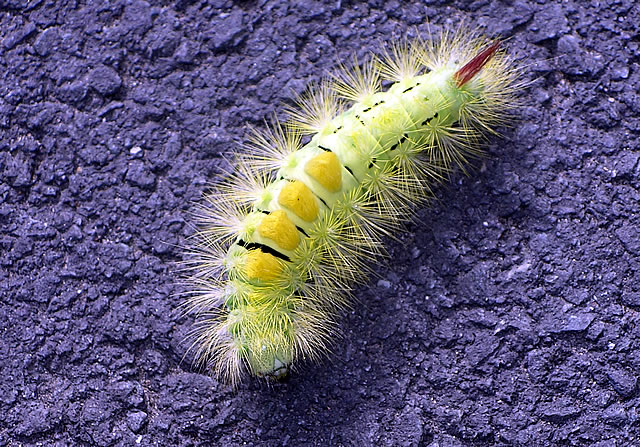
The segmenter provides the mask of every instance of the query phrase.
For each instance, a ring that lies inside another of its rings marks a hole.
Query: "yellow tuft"
[[[301,145],[301,135],[300,131],[290,126],[283,126],[275,116],[270,123],[266,123],[264,130],[258,130],[254,128],[250,128],[250,133],[246,149],[240,155],[240,165],[248,166],[253,171],[274,171],[280,168],[291,154],[297,151]]]
[[[363,233],[360,238],[355,238],[348,218],[331,211],[323,211],[321,217],[309,232],[310,245],[322,254],[322,262],[331,267],[331,271],[338,272],[337,276],[347,277],[350,282],[364,283],[369,272],[371,263],[380,253],[379,241],[367,238]]]
[[[352,66],[340,65],[337,73],[332,75],[333,81],[332,87],[338,96],[354,102],[365,102],[373,96],[376,92],[380,91],[380,74],[378,65],[373,58],[361,68],[356,57],[354,57]]]
[[[208,241],[214,242],[219,245],[225,245],[237,237],[237,235],[243,231],[245,217],[249,210],[248,206],[230,193],[222,192],[208,194],[205,198],[206,204],[198,208],[195,214],[201,228],[200,237],[204,238]]]
[[[268,238],[277,243],[279,247],[285,250],[293,250],[298,246],[300,239],[298,231],[294,224],[289,219],[285,211],[281,210],[276,210],[263,218],[258,228],[258,231],[262,237]]]
[[[278,278],[282,270],[282,265],[275,256],[264,252],[260,249],[256,249],[249,251],[246,257],[245,272],[248,279],[255,279],[263,281],[269,281]]]
[[[265,194],[266,189],[272,181],[271,174],[267,171],[253,170],[254,165],[250,163],[236,163],[236,169],[225,181],[218,184],[216,190],[206,197],[212,210],[223,207],[226,202],[230,202],[241,206],[248,207]],[[221,208],[224,217],[226,210]]]
[[[339,192],[342,186],[342,166],[337,156],[332,152],[325,152],[308,161],[305,166],[305,172],[330,192]]]
[[[319,210],[318,205],[314,197],[312,192],[303,182],[296,180],[285,185],[280,192],[278,199],[279,204],[289,209],[302,219],[308,222],[312,222],[316,219]]]
[[[416,52],[416,45],[406,39],[404,39],[399,42],[392,43],[391,48],[383,50],[382,54],[377,58],[376,62],[381,75],[384,79],[396,82],[402,82],[410,80],[420,74],[422,70],[421,64]]]
[[[336,95],[331,89],[328,81],[324,81],[317,85],[310,85],[305,92],[296,100],[296,107],[285,107],[285,111],[289,116],[289,126],[297,132],[305,134],[310,134],[327,131],[333,120],[341,111],[342,106]]]

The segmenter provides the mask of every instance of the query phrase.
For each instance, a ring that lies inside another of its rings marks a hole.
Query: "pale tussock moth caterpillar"
[[[335,333],[337,314],[349,304],[351,285],[366,280],[369,264],[382,253],[381,237],[395,233],[411,216],[416,206],[431,197],[431,188],[447,178],[453,168],[466,169],[469,157],[479,154],[482,137],[495,132],[513,106],[519,85],[518,71],[497,42],[474,36],[464,27],[454,34],[444,32],[439,40],[400,42],[362,66],[356,63],[310,89],[288,113],[289,118],[283,125],[276,119],[262,132],[254,132],[248,145],[238,154],[237,170],[208,195],[200,211],[200,229],[191,260],[195,287],[185,305],[203,317],[196,327],[194,344],[200,362],[235,385],[246,371],[257,376],[282,377],[298,359],[315,359],[326,353]],[[381,86],[383,79],[392,83],[385,91]]]

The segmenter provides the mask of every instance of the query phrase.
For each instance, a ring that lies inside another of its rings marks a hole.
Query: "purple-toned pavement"
[[[640,5],[632,0],[500,1],[221,1],[101,1],[5,0],[0,2],[0,446],[619,446],[640,445],[638,376],[640,369],[640,65]],[[427,35],[427,19],[434,34],[461,21],[492,36],[508,37],[504,45],[524,67],[531,86],[522,93],[523,106],[502,138],[490,138],[487,156],[467,178],[458,172],[402,236],[386,243],[391,257],[375,266],[379,276],[354,292],[359,302],[343,320],[344,339],[337,341],[330,359],[318,365],[306,364],[286,381],[271,386],[251,380],[235,391],[193,367],[185,338],[195,320],[179,312],[181,248],[192,231],[190,212],[209,184],[229,169],[229,157],[249,125],[258,126],[285,102],[340,63],[404,36]]]

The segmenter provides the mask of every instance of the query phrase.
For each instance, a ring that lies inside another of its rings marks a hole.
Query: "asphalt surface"
[[[638,374],[640,367],[640,229],[639,224],[640,6],[631,0],[605,1],[346,1],[85,1],[3,0],[0,9],[0,446],[155,446],[627,446],[640,445]],[[235,391],[193,367],[184,340],[195,319],[178,313],[182,289],[177,268],[192,220],[189,213],[208,185],[230,168],[227,161],[249,125],[259,126],[297,92],[355,53],[362,56],[403,35],[427,35],[427,18],[434,33],[463,21],[493,36],[508,37],[506,45],[531,81],[513,125],[491,140],[486,157],[468,178],[459,173],[397,241],[388,240],[390,258],[375,266],[379,276],[354,292],[360,301],[343,320],[344,339],[336,341],[332,358],[318,365],[306,364],[283,383],[247,382]]]

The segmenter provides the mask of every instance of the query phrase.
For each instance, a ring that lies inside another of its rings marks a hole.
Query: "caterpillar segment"
[[[202,213],[197,282],[199,286],[188,304],[204,316],[197,327],[195,344],[200,361],[234,385],[238,383],[245,372],[264,377],[282,378],[296,361],[325,355],[336,335],[336,316],[349,304],[351,286],[365,281],[372,261],[382,253],[381,237],[392,236],[412,215],[415,206],[429,199],[433,187],[447,178],[454,167],[465,169],[469,158],[477,154],[481,135],[494,132],[514,97],[516,75],[499,43],[479,38],[465,38],[466,30],[453,35],[445,33],[440,42],[401,42],[361,68],[356,64],[317,86],[299,101],[299,108],[289,110],[290,120],[283,125],[276,120],[265,132],[255,132],[249,146],[239,156],[239,171],[209,196]],[[380,88],[382,78],[393,83],[385,91]],[[306,145],[301,143],[305,134],[312,135]]]

